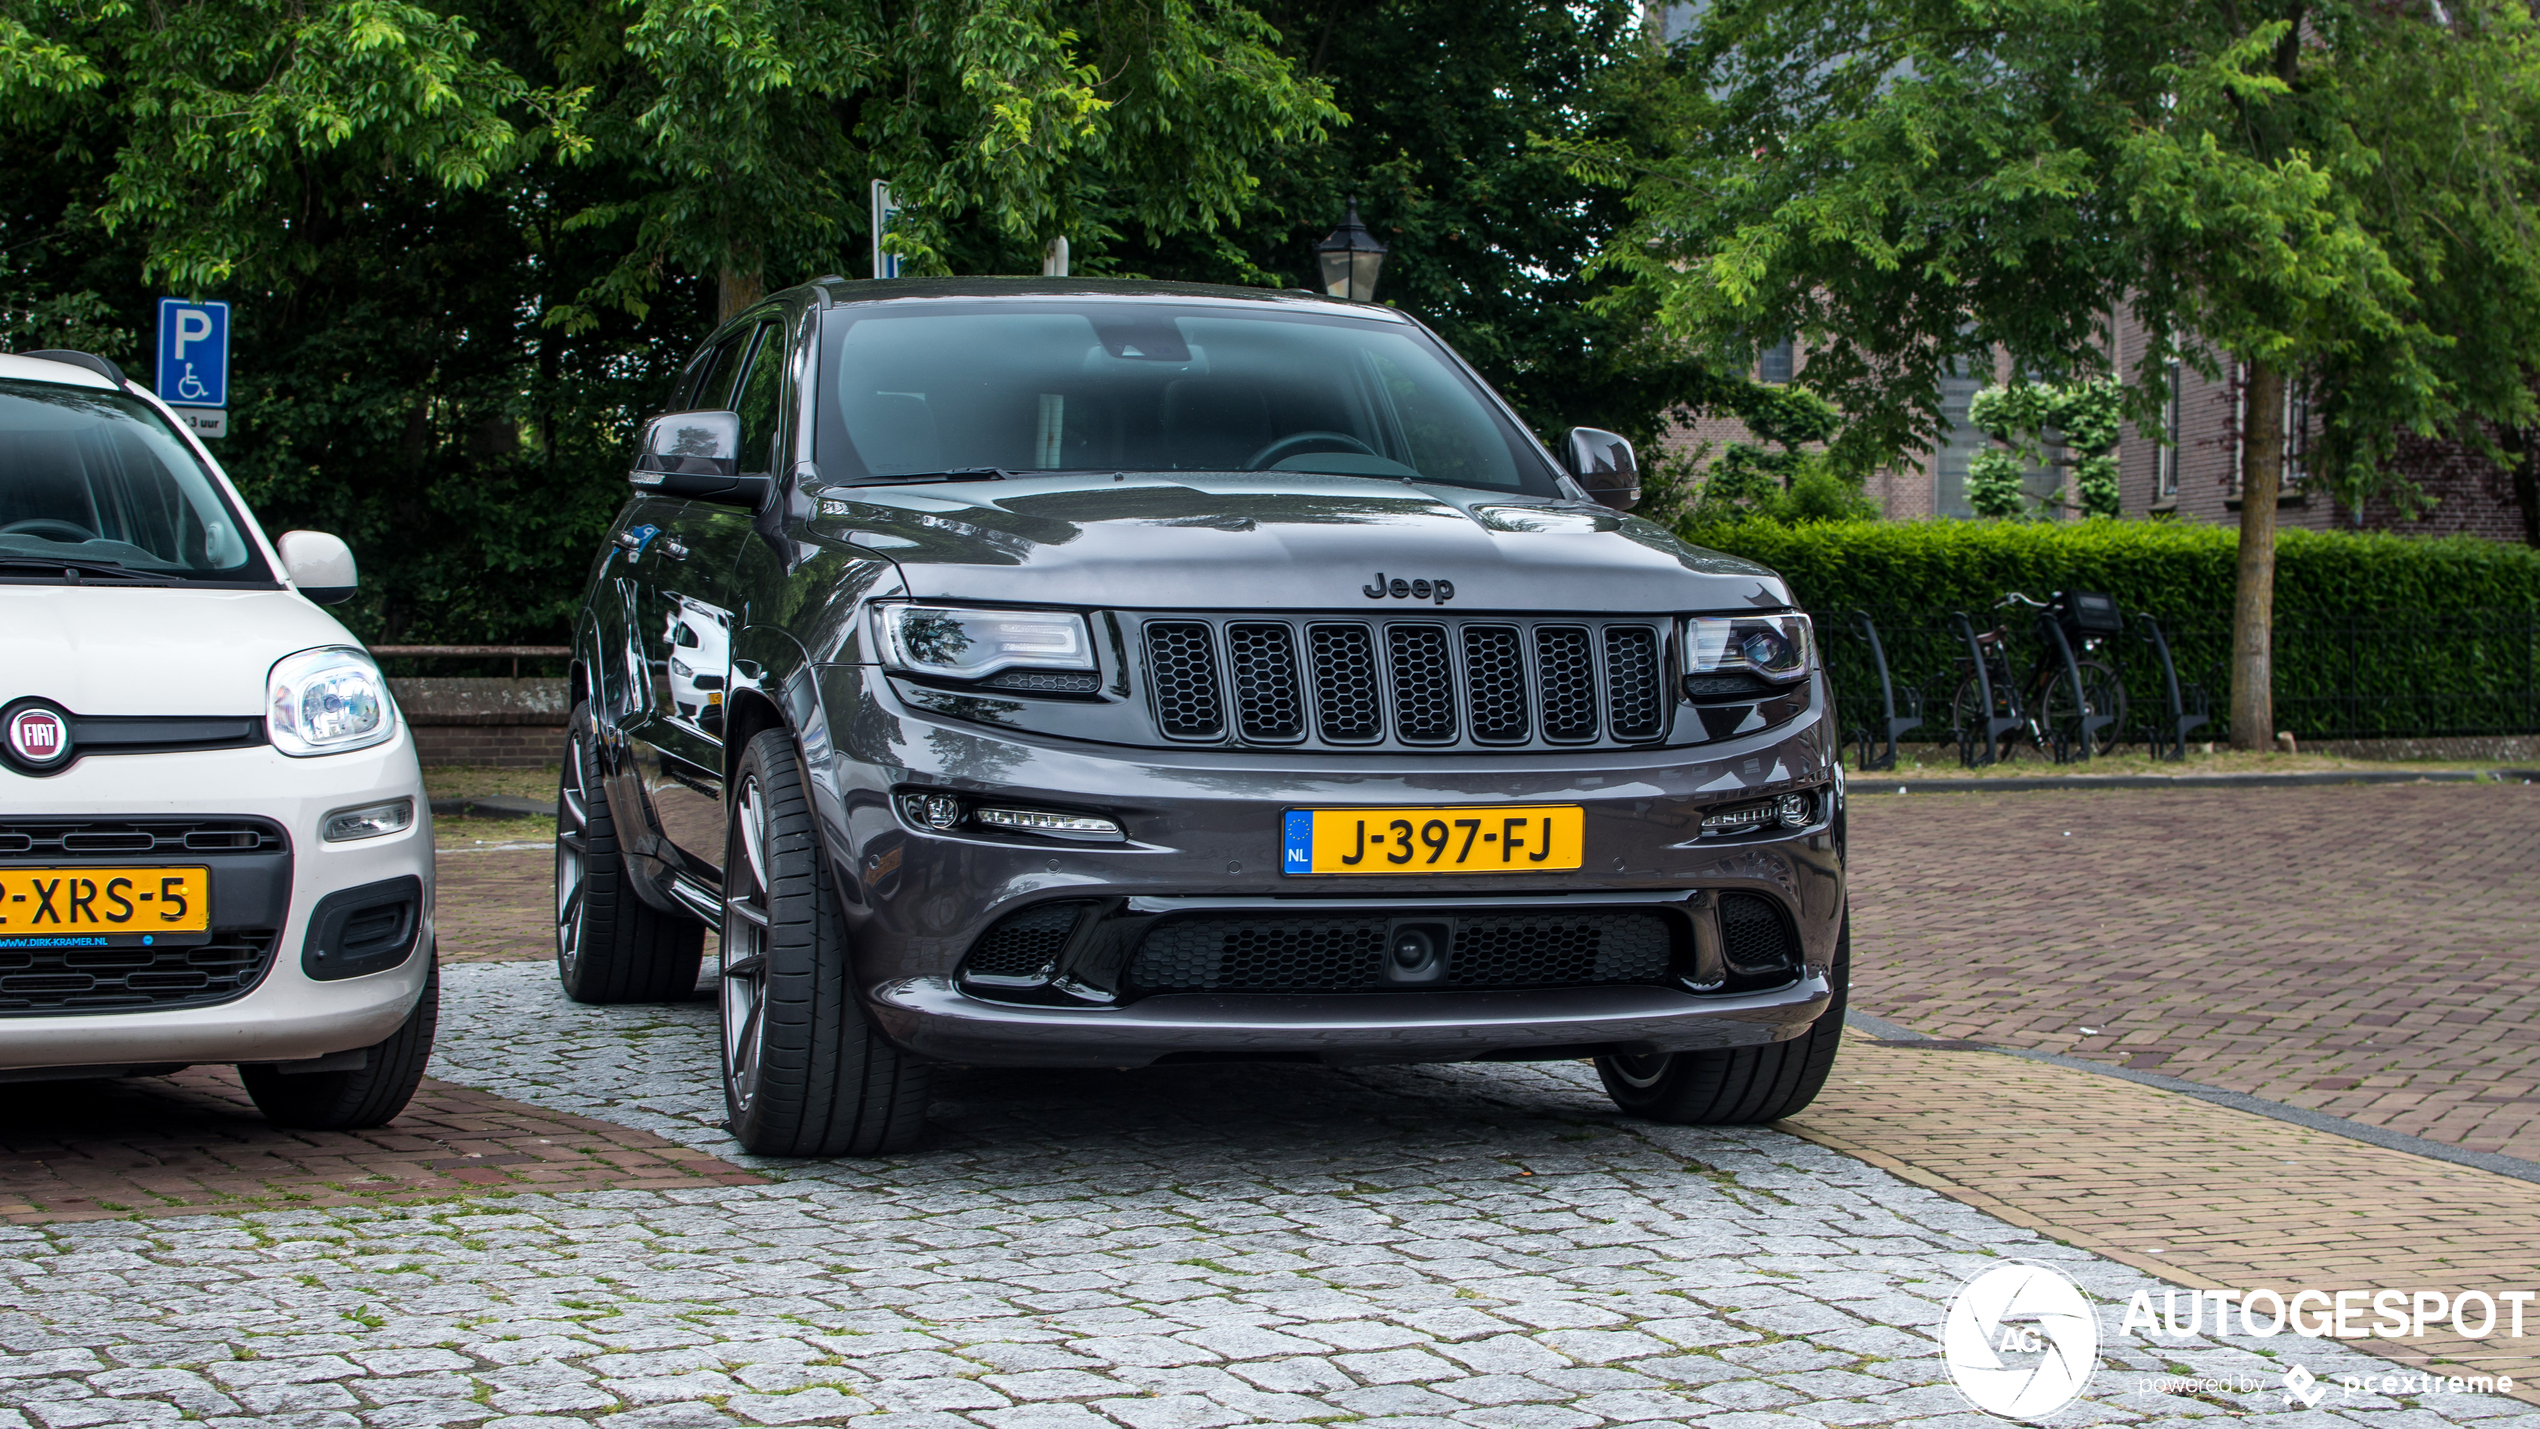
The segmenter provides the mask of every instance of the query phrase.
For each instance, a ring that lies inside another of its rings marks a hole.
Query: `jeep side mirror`
[[[1612,432],[1579,426],[1570,430],[1566,444],[1571,471],[1591,499],[1618,510],[1628,510],[1639,500],[1640,486],[1636,456],[1628,440]]]
[[[741,474],[741,425],[738,413],[727,410],[701,410],[662,415],[647,423],[629,482],[642,492],[755,507],[767,486],[767,477]]]
[[[357,563],[345,542],[332,534],[303,530],[283,532],[275,544],[288,578],[301,594],[321,605],[339,604],[355,595],[358,585]]]

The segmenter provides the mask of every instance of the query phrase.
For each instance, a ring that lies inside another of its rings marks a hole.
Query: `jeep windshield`
[[[237,515],[191,452],[150,405],[124,393],[40,382],[0,380],[0,581],[135,580],[163,583],[174,579],[269,584],[270,576]]]
[[[1045,472],[1294,472],[1437,484],[1547,497],[1561,494],[1545,456],[1429,335],[1405,320],[1237,303],[945,300],[836,309],[827,320],[817,461],[830,481],[863,482],[970,474],[1019,476]]]

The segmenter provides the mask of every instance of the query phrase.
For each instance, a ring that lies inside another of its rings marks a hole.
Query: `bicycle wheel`
[[[2097,661],[2081,661],[2077,663],[2085,704],[2080,711],[2075,710],[2070,677],[2058,671],[2043,693],[2041,729],[2061,732],[2069,739],[2079,739],[2082,714],[2111,716],[2111,722],[2095,730],[2091,752],[2096,757],[2114,752],[2125,726],[2126,700],[2123,684],[2111,668]]]
[[[1951,710],[1951,728],[1963,751],[1986,740],[1988,715],[1983,708],[1983,694],[1976,677],[1969,675],[1963,678],[1952,697]],[[1992,684],[1992,708],[1989,718],[2017,718],[2017,706],[2006,683],[1997,677]],[[2001,748],[1989,751],[1993,758],[2007,757],[2009,743],[2019,733],[2015,730],[2004,737]]]

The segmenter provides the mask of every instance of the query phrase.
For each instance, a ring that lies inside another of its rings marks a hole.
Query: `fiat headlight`
[[[394,709],[383,678],[368,653],[356,647],[325,647],[296,653],[277,662],[269,673],[266,712],[270,742],[281,752],[292,757],[306,757],[350,751],[383,742],[395,732]]]
[[[1089,630],[1082,616],[1069,613],[981,609],[909,603],[885,603],[875,606],[882,644],[892,665],[911,673],[974,681],[1014,668],[1092,672],[1097,669]]]
[[[1691,674],[1746,673],[1774,683],[1790,683],[1804,678],[1811,668],[1812,634],[1809,618],[1803,614],[1789,614],[1689,617],[1685,623],[1686,673]]]

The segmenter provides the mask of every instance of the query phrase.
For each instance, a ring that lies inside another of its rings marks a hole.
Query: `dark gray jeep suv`
[[[1629,445],[1605,432],[1571,432],[1564,470],[1443,342],[1397,311],[1290,292],[1058,280],[824,281],[776,295],[714,336],[642,436],[630,500],[600,556],[574,639],[575,710],[556,843],[560,977],[581,1001],[683,998],[696,983],[704,928],[718,930],[724,1085],[739,1140],[766,1155],[872,1154],[905,1145],[923,1121],[930,1064],[1140,1067],[1178,1062],[1594,1059],[1614,1100],[1632,1114],[1693,1123],[1768,1121],[1810,1101],[1835,1053],[1849,949],[1836,717],[1805,618],[1778,576],[1624,515],[1638,482]]]

